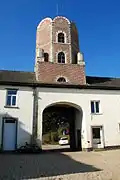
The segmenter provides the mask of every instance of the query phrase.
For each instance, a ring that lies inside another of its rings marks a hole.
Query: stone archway
[[[61,125],[63,122],[63,128],[64,126],[64,125],[69,124],[69,129],[70,145],[70,149],[73,150],[82,150],[82,145],[81,136],[82,126],[83,112],[81,107],[75,104],[67,102],[57,102],[49,105],[43,110],[43,114],[42,132],[43,135],[47,134],[47,130],[52,132],[56,132],[58,135],[59,137],[58,131],[59,127],[60,129],[62,125]],[[48,125],[49,124],[51,125]],[[44,141],[44,138],[43,139]]]

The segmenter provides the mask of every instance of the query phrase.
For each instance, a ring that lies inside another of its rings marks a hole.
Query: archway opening
[[[83,113],[82,115],[82,110],[80,107],[78,108],[72,105],[65,103],[56,103],[45,108],[43,112],[43,116],[42,133],[42,149],[45,150],[61,150],[59,151],[66,150],[73,151],[78,150],[82,150],[81,132],[82,128],[82,119]]]

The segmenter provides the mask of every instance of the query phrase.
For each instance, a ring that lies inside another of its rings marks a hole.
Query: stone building
[[[119,109],[120,105],[120,78],[96,77],[87,76],[85,72],[85,63],[83,54],[79,47],[79,41],[78,32],[75,24],[64,17],[57,16],[54,19],[48,18],[43,19],[37,27],[36,40],[36,48],[34,72],[4,71],[0,71],[0,139],[1,150],[14,150],[25,144],[25,142],[32,143],[37,143],[42,149],[42,137],[44,114],[50,108],[62,108],[69,114],[70,130],[71,134],[70,145],[72,149],[86,150],[87,149],[113,147],[120,147],[120,113]]]

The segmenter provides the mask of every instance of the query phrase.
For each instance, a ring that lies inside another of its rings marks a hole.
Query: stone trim
[[[57,42],[53,42],[53,44],[59,44],[57,43],[64,45],[72,45],[69,43],[65,43]]]
[[[91,151],[101,151],[114,150],[120,149],[120,145],[117,145],[113,146],[106,146],[103,148],[92,148],[94,147],[88,148],[83,148],[82,151],[90,152]]]
[[[102,149],[109,150],[120,149],[120,145],[117,145],[113,146],[106,146]]]
[[[92,146],[91,148],[82,148],[82,151],[88,152],[93,151],[93,150]]]
[[[66,21],[67,21],[68,24],[72,24],[71,23],[66,17],[60,16],[58,16],[54,18],[53,21],[54,23],[57,19],[61,19],[60,18]]]
[[[64,31],[60,30],[56,32],[56,43],[62,44],[66,44],[67,42],[66,33]],[[63,33],[64,35],[64,40],[65,42],[64,43],[58,42],[58,35],[59,33]]]
[[[51,38],[50,47],[51,45],[50,50],[50,56],[49,61],[52,62],[53,62],[53,38],[52,34],[53,30],[53,25],[52,23],[51,27],[50,40]]]
[[[70,24],[69,31],[69,40],[70,44],[69,48],[70,58],[70,62],[72,65],[72,51],[71,38],[71,26]]]
[[[56,82],[59,82],[57,81],[59,78],[63,78],[61,77],[65,78],[66,82],[64,83],[69,82],[68,78],[66,76],[62,75],[58,75],[55,79]]]
[[[52,19],[49,17],[48,17],[44,19],[39,23],[40,24],[36,27],[39,28],[40,27],[42,23],[43,23],[47,20],[51,22],[52,24]]]

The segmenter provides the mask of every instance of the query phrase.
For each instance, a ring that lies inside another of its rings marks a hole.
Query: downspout
[[[33,118],[32,131],[31,144],[35,145],[36,144],[38,143],[36,142],[37,140],[37,134],[38,120],[38,94],[37,89],[35,86],[33,89]]]

